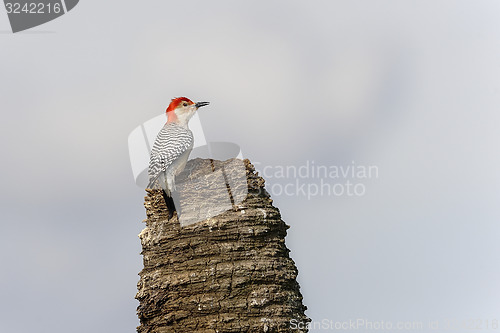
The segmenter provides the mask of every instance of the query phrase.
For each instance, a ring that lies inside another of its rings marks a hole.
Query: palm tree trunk
[[[140,320],[139,333],[200,332],[307,332],[307,329],[292,329],[291,322],[302,323],[302,328],[310,321],[304,313],[305,309],[296,279],[298,272],[285,244],[286,230],[290,227],[282,221],[279,210],[272,205],[272,201],[264,188],[264,180],[256,174],[253,165],[247,160],[232,159],[224,162],[211,160],[196,159],[188,162],[185,172],[179,177],[185,184],[177,188],[182,202],[180,222],[176,214],[170,221],[161,191],[148,189],[145,204],[147,214],[146,227],[139,236],[142,242],[144,267],[141,273],[136,297],[139,301],[138,314]],[[243,166],[244,186],[239,186],[235,176]],[[219,214],[216,206],[223,202],[231,206]],[[222,178],[226,191],[213,192]],[[238,191],[245,194],[240,201]],[[208,213],[200,218],[199,211]],[[200,186],[200,178],[206,186]]]

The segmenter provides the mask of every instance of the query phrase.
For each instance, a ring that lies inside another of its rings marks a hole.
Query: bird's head
[[[171,100],[171,102],[168,107],[166,111],[168,118],[168,123],[177,123],[186,126],[191,117],[192,117],[198,108],[205,106],[209,104],[209,102],[200,102],[194,103],[189,99],[185,97],[179,97]]]

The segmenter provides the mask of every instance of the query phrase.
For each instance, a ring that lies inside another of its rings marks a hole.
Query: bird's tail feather
[[[171,219],[176,209],[172,196],[168,195],[166,191],[164,190],[162,190],[162,194],[165,201],[165,203],[167,207],[169,215],[168,219]]]
[[[152,189],[159,188],[159,185],[160,175],[156,175],[158,176],[152,177],[149,180],[149,182],[146,188]]]

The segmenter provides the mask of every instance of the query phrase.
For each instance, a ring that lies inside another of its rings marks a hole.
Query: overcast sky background
[[[85,1],[61,18],[22,33],[12,35],[5,10],[0,7],[0,146],[2,159],[0,201],[2,228],[0,235],[0,325],[2,332],[31,333],[134,332],[137,325],[135,292],[142,261],[139,233],[144,226],[143,190],[134,184],[126,140],[132,129],[163,112],[173,96],[186,96],[196,101],[212,102],[199,112],[208,141],[238,142],[245,157],[263,166],[300,166],[311,160],[317,165],[377,165],[379,177],[361,181],[367,188],[364,196],[331,196],[273,195],[274,202],[291,228],[286,240],[299,270],[299,280],[308,315],[314,320],[422,321],[427,332],[427,320],[467,320],[500,321],[500,207],[500,112],[500,3],[496,1],[276,1],[246,2],[224,1]],[[296,180],[268,177],[267,187],[290,183]]]

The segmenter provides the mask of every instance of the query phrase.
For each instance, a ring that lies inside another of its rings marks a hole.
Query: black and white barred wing
[[[166,124],[159,133],[151,151],[150,161],[148,173],[149,175],[149,181],[148,188],[162,188],[161,183],[164,183],[164,178],[166,175],[167,169],[183,154],[192,149],[194,140],[192,132],[190,130],[175,124]]]

